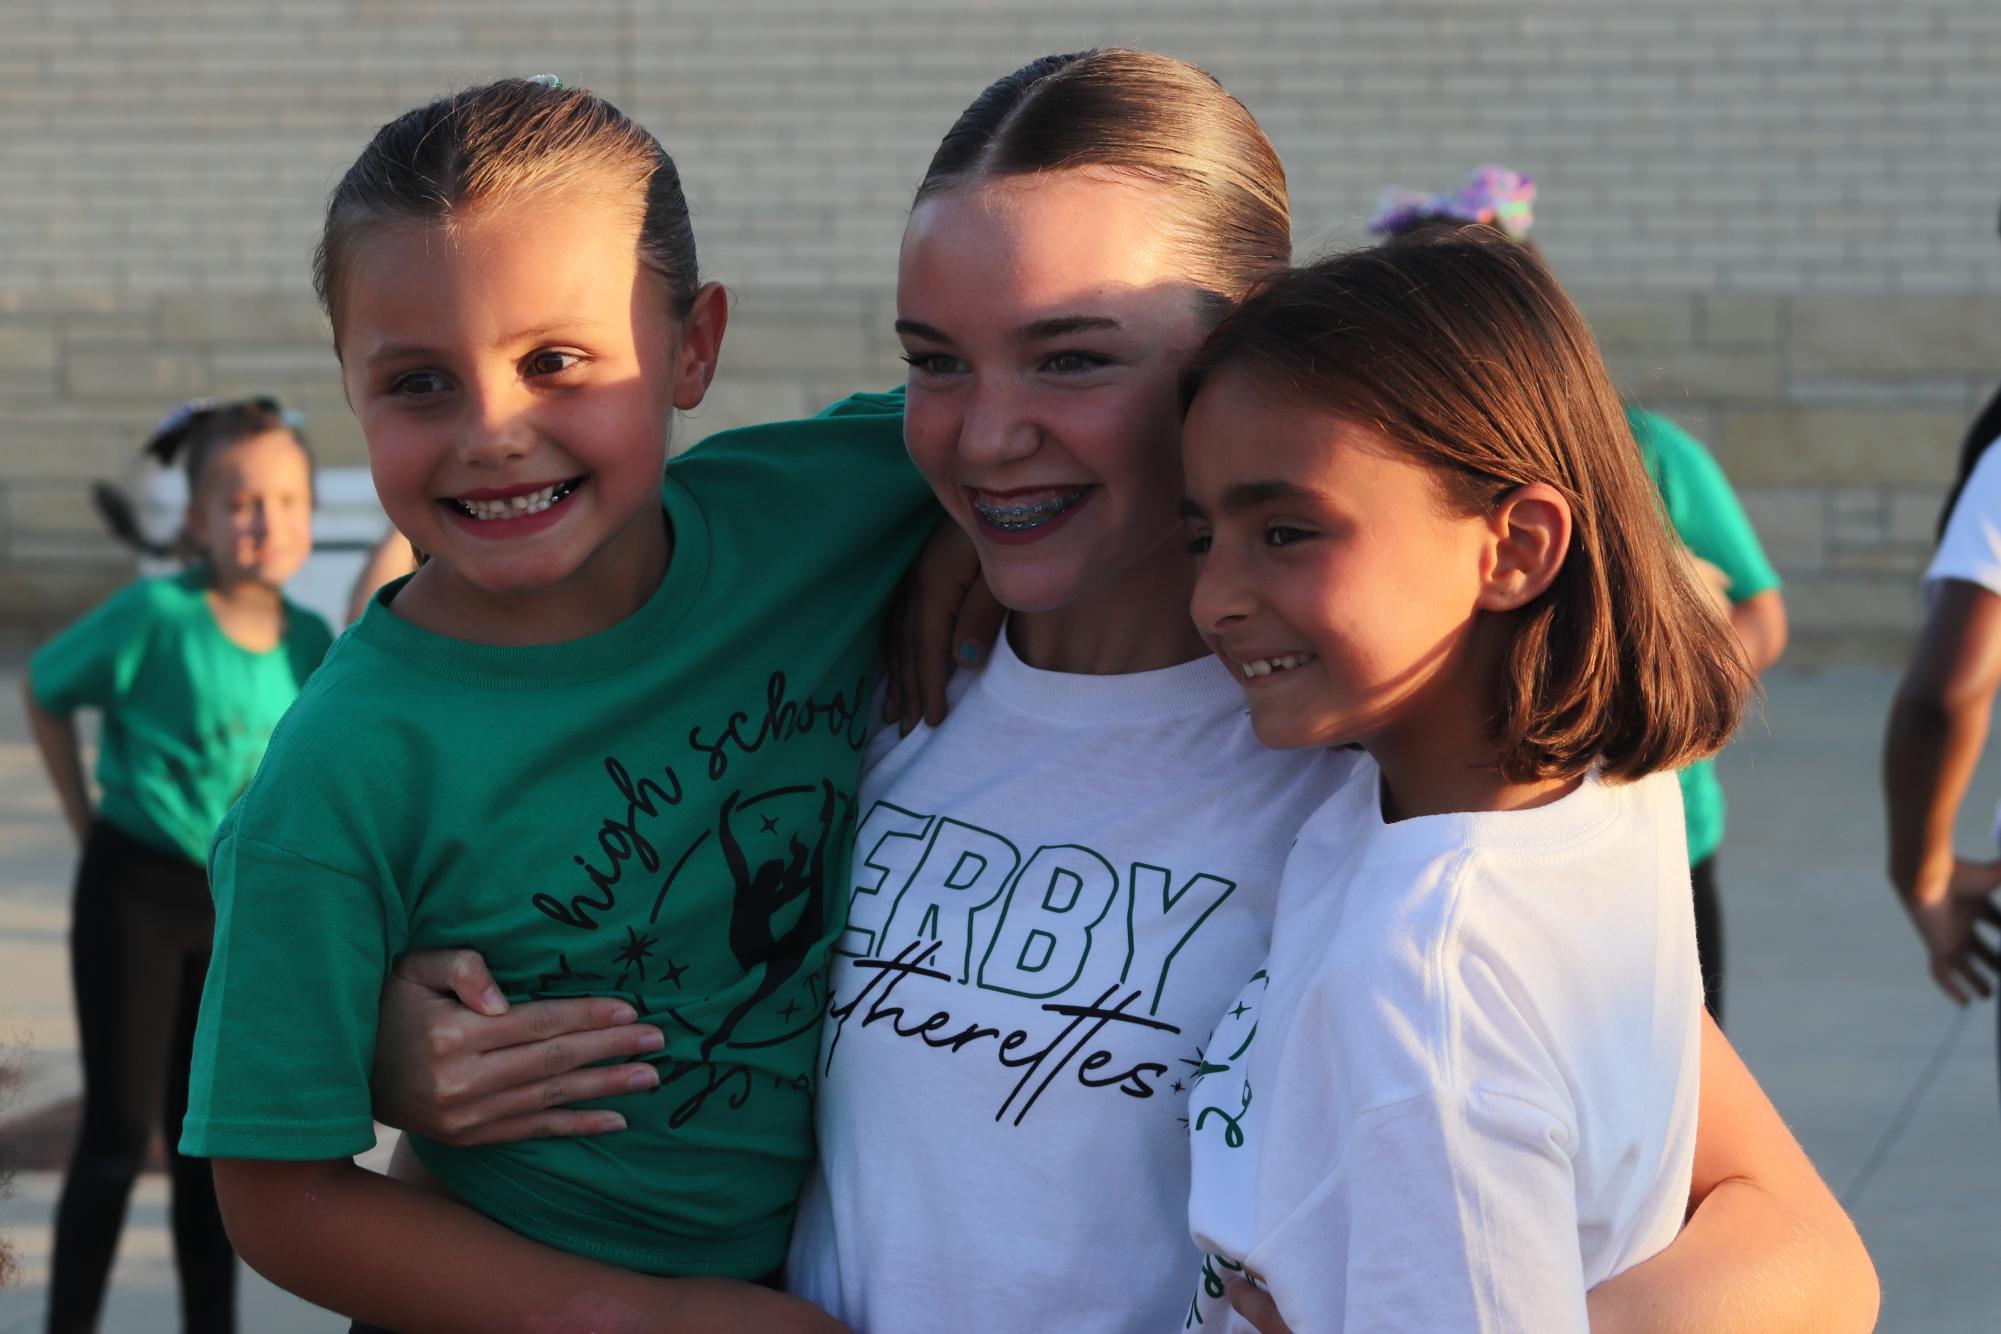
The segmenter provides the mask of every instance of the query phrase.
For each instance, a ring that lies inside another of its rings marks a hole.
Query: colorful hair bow
[[[1446,219],[1494,226],[1516,241],[1525,239],[1533,223],[1534,178],[1494,164],[1475,168],[1456,191],[1429,196],[1393,186],[1385,190],[1367,225],[1370,234],[1393,237],[1429,220]]]

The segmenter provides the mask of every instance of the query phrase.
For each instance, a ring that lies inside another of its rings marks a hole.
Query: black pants
[[[176,856],[160,853],[100,821],[90,829],[78,868],[71,935],[72,969],[84,1079],[83,1115],[56,1217],[48,1328],[52,1334],[94,1330],[132,1186],[142,1167],[153,1124],[162,1124],[171,1178],[171,1223],[185,1329],[195,1334],[235,1330],[236,1263],[218,1208],[208,1159],[184,1158],[177,1149],[187,1102],[193,1034],[215,924],[204,868]]]
[[[1724,951],[1720,905],[1715,875],[1716,856],[1712,855],[1691,866],[1697,950],[1706,1006],[1720,1027],[1723,1021],[1724,977]]]

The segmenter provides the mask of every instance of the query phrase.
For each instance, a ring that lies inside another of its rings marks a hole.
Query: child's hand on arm
[[[637,1274],[543,1247],[456,1203],[360,1168],[347,1160],[284,1162],[218,1159],[214,1163],[218,1199],[232,1240],[247,1263],[271,1281],[317,1304],[368,1323],[435,1334],[489,1334],[506,1329],[589,1330],[597,1334],[748,1334],[752,1331],[838,1334],[844,1327],[809,1304],[757,1285],[720,1279],[667,1279]]]
[[[936,727],[947,713],[946,687],[954,670],[978,664],[997,637],[1006,612],[986,586],[973,542],[950,518],[944,518],[905,576],[884,626],[884,655],[888,684],[883,720],[897,723],[905,735],[921,721]]]
[[[66,821],[79,844],[84,840],[91,818],[91,810],[73,715],[51,713],[40,705],[35,696],[31,675],[24,678],[23,689],[25,708],[30,730]]]
[[[478,953],[466,949],[413,952],[397,960],[383,988],[370,1086],[376,1120],[438,1141],[463,1146],[557,1136],[592,1135],[625,1129],[625,1119],[616,1112],[572,1110],[563,1105],[657,1086],[658,1070],[643,1062],[598,1067],[595,1063],[659,1051],[663,1039],[658,1029],[637,1023],[631,1006],[612,997],[538,1001],[509,1006]]]

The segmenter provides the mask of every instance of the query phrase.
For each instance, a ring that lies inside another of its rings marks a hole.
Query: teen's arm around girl
[[[1197,624],[1242,678],[1259,737],[1278,746],[1361,745],[1372,761],[1308,823],[1288,860],[1269,960],[1216,1030],[1190,1111],[1196,1172],[1190,1220],[1210,1256],[1187,1323],[1229,1318],[1221,1301],[1230,1271],[1255,1274],[1298,1329],[1586,1329],[1586,1290],[1661,1251],[1677,1234],[1692,1177],[1701,1006],[1674,768],[1727,740],[1751,675],[1741,649],[1677,561],[1584,323],[1532,254],[1498,237],[1408,239],[1287,274],[1252,296],[1198,354],[1184,446],[1191,523],[1204,564],[1194,601]]]

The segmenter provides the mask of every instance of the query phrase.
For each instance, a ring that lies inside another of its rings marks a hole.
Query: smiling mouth
[[[1308,653],[1296,653],[1241,662],[1237,664],[1242,675],[1248,679],[1268,676],[1302,667],[1315,660],[1315,655]]]
[[[977,492],[972,501],[973,508],[985,522],[1004,531],[1013,532],[1029,531],[1043,526],[1082,501],[1093,488],[1088,485],[1066,492],[1051,490],[1033,503],[1024,503],[1012,498],[981,499]]]
[[[575,492],[586,481],[582,476],[535,491],[492,500],[461,499],[454,497],[445,498],[443,502],[461,514],[479,521],[488,521],[524,517],[548,510]]]

